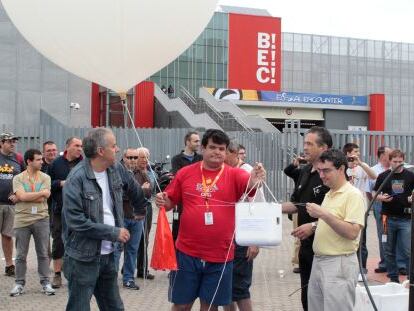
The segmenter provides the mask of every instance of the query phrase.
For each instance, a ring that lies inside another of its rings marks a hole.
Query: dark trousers
[[[153,212],[152,205],[149,204],[147,207],[147,211],[144,224],[144,233],[141,237],[140,243],[138,251],[137,266],[137,275],[139,275],[143,276],[145,271],[145,276],[148,272],[148,265],[149,267],[148,258],[148,251],[149,234],[151,230],[152,224]]]
[[[180,224],[180,219],[182,210],[182,206],[179,204],[174,208],[173,213],[172,229],[172,233],[174,244],[175,247],[175,243],[178,237],[179,226]],[[174,215],[177,214],[178,212],[178,219],[175,219]]]
[[[64,253],[64,246],[62,238],[62,214],[60,213],[52,212],[51,227],[52,247],[51,252],[51,256],[53,260],[61,259],[63,257]]]
[[[312,247],[312,243],[302,243],[299,252],[299,266],[300,270],[301,288],[302,288],[301,293],[301,298],[303,309],[306,311],[308,310],[308,303],[307,299],[308,285],[311,273],[312,267],[313,257],[314,255]]]
[[[100,311],[124,310],[124,306],[120,295],[117,280],[117,272],[113,253],[107,255],[102,255],[92,262],[85,262],[77,260],[68,256],[64,256],[64,274],[68,282],[68,292],[69,296],[66,308],[66,311],[90,311],[90,300],[94,294]]]
[[[364,270],[366,270],[367,264],[368,252],[366,244],[366,231],[367,227],[366,226],[363,228],[363,232],[361,232],[361,236],[360,243],[357,255],[359,262],[359,252],[361,251],[362,260],[361,264]],[[364,272],[365,274],[365,271]]]

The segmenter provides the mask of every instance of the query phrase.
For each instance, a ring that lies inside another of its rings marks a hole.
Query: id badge
[[[213,225],[213,213],[211,212],[205,212],[205,225]]]
[[[179,220],[179,213],[176,211],[174,211],[173,214],[173,220]]]
[[[36,206],[32,206],[31,209],[31,214],[37,214],[37,207]]]
[[[382,234],[382,238],[381,239],[382,243],[387,243],[387,235],[386,234]]]

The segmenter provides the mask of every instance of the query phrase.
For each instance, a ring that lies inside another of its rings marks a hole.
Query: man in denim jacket
[[[124,243],[128,241],[130,237],[127,229],[123,228],[123,219],[122,196],[123,192],[128,195],[136,217],[145,216],[145,200],[141,188],[123,166],[116,162],[115,154],[119,151],[115,137],[110,129],[97,128],[90,131],[87,137],[82,140],[86,159],[77,165],[71,172],[63,188],[63,237],[65,246],[64,267],[64,274],[68,282],[69,297],[66,310],[90,310],[90,300],[94,294],[100,310],[124,310],[117,283],[117,272],[114,259],[114,243],[118,241]]]

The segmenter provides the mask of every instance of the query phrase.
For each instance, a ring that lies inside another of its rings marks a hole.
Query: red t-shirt
[[[211,191],[211,196],[208,200],[208,212],[211,212],[213,216],[213,225],[206,225],[205,220],[205,214],[207,211],[206,202],[202,195],[203,191],[202,176],[199,162],[180,169],[170,185],[166,189],[168,196],[174,204],[182,203],[183,207],[180,219],[180,224],[178,236],[176,243],[176,248],[186,254],[210,262],[215,262],[219,263],[224,262],[232,239],[235,227],[235,204],[245,192],[248,182],[250,174],[244,170],[224,165],[224,169],[220,177]],[[213,182],[220,170],[212,171],[203,169],[203,174],[207,182]],[[228,261],[233,260],[234,256],[234,242],[229,254]],[[248,195],[255,195],[251,193]]]

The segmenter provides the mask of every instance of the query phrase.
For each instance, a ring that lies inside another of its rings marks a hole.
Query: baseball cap
[[[4,132],[6,133],[1,133],[0,136],[0,141],[9,140],[18,140],[19,138],[19,137],[15,135],[11,132]]]

